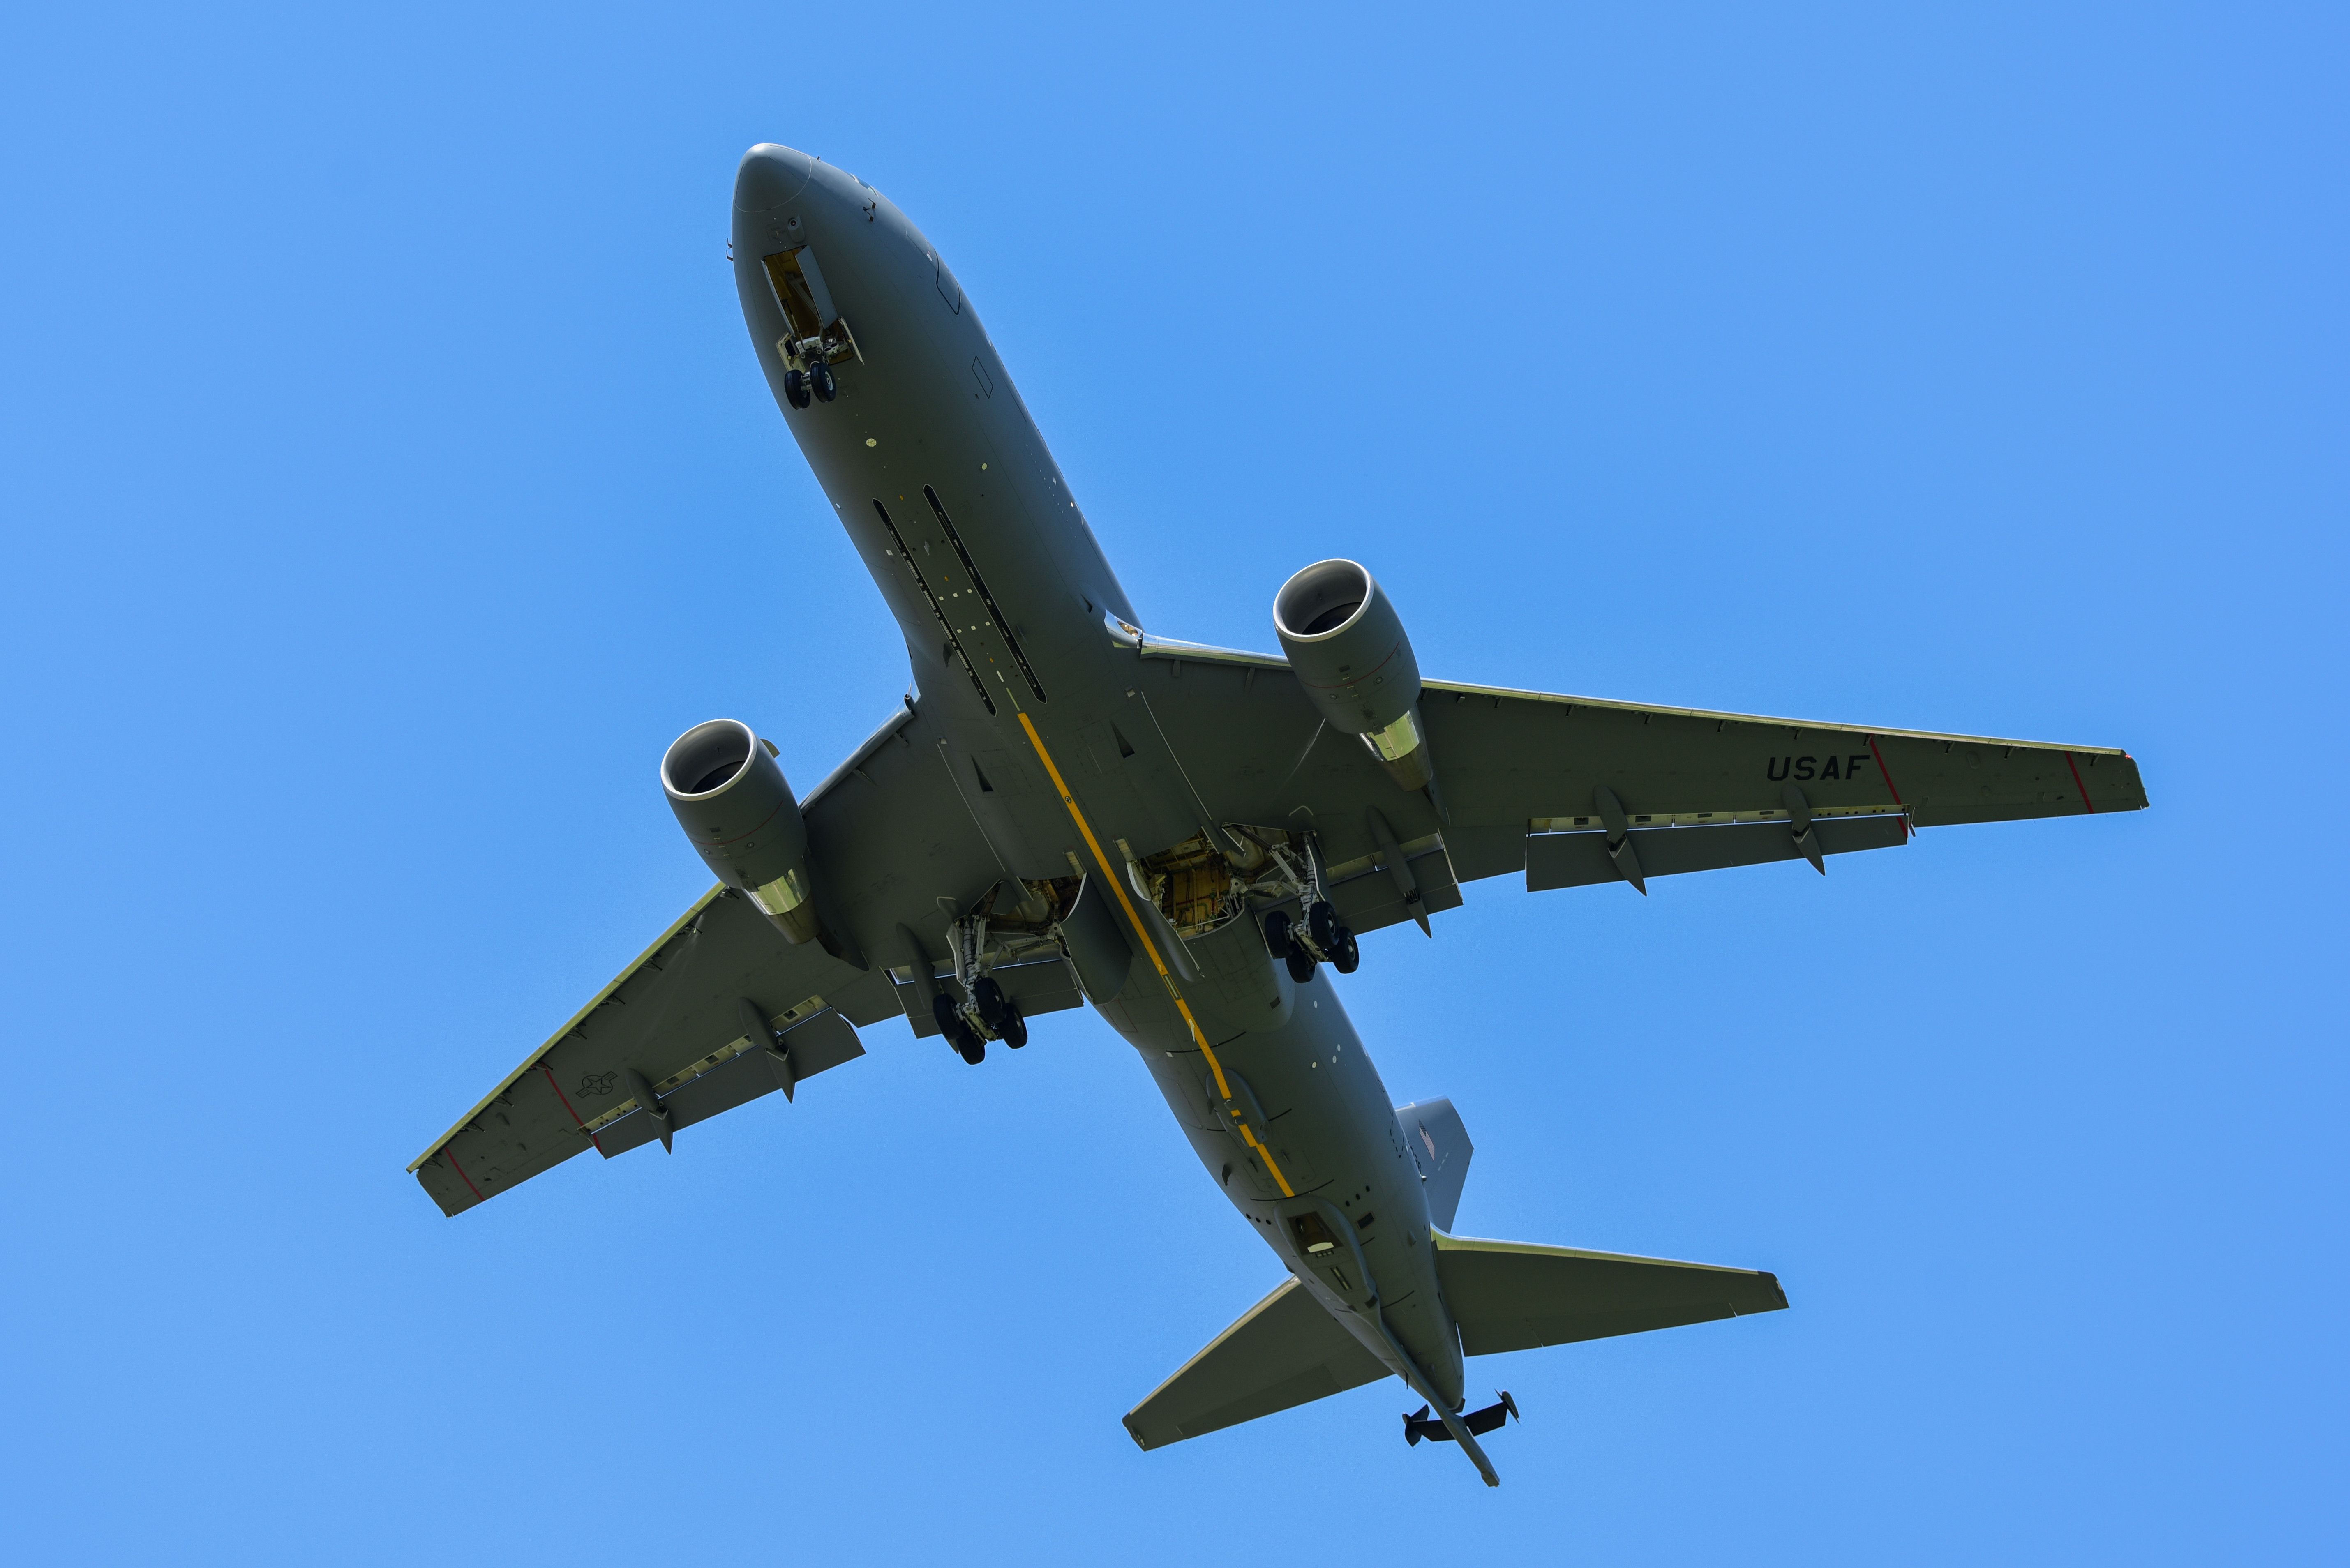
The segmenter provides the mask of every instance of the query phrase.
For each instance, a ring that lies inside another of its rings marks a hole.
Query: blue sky
[[[20,11],[0,56],[0,484],[2,953],[10,1085],[0,1477],[9,1556],[24,1562],[1138,1562],[1458,1554],[1599,1564],[2335,1562],[2344,1538],[2342,847],[2324,805],[2344,770],[2345,22],[2324,7],[1694,7],[1629,19],[1558,9],[734,9],[404,6]],[[1274,588],[1305,561],[1352,555],[1388,584],[1431,675],[1578,693],[2129,748],[2156,805],[2137,816],[1930,831],[1908,849],[1837,862],[1540,896],[1486,882],[1437,931],[1372,937],[1347,998],[1397,1099],[1451,1096],[1477,1143],[1463,1231],[1773,1269],[1790,1313],[1471,1364],[1528,1417],[1491,1443],[1505,1488],[1397,1435],[1401,1390],[1379,1386],[1146,1456],[1117,1417],[1279,1277],[1203,1179],[1128,1048],[1087,1013],[1041,1020],[1031,1049],[974,1070],[887,1025],[858,1064],[620,1165],[574,1164],[452,1222],[402,1166],[702,889],[654,781],[668,740],[717,712],[754,722],[813,783],[899,701],[903,649],[764,392],[723,259],[733,162],[759,140],[802,145],[879,184],[948,254],[1152,629],[1262,649]]]

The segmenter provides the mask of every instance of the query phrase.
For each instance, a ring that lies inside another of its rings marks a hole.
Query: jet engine
[[[1276,596],[1274,618],[1277,636],[1308,696],[1333,727],[1360,737],[1397,784],[1409,791],[1429,787],[1433,776],[1419,708],[1421,683],[1416,658],[1391,602],[1363,566],[1336,558],[1309,566],[1290,577]]]
[[[743,891],[789,940],[798,945],[818,937],[820,923],[809,879],[806,831],[799,808],[770,747],[741,722],[720,719],[697,725],[678,738],[666,752],[660,768],[662,786],[680,824],[711,869],[724,883]]]

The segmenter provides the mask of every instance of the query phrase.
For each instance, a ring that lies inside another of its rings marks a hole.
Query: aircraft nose
[[[806,186],[812,175],[815,160],[806,153],[777,144],[764,143],[753,146],[741,160],[734,192],[734,206],[743,213],[767,212],[792,200]]]

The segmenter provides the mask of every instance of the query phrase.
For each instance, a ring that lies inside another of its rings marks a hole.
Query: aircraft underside
[[[1478,1439],[1515,1414],[1514,1401],[1466,1412],[1463,1357],[1775,1310],[1786,1300],[1770,1273],[1451,1236],[1471,1147],[1461,1116],[1444,1100],[1396,1107],[1346,1013],[1337,978],[1378,959],[1378,932],[1407,924],[1426,934],[1479,878],[1520,874],[1530,890],[1599,886],[1635,895],[1667,876],[1899,847],[1921,826],[2143,807],[2146,795],[2126,753],[1569,698],[1425,680],[1386,587],[1353,561],[1309,564],[1275,596],[1276,656],[1204,647],[1146,633],[968,300],[936,250],[877,190],[806,155],[767,144],[746,153],[736,181],[733,258],[746,326],[777,405],[906,639],[915,689],[867,742],[804,796],[785,781],[778,746],[733,719],[694,726],[661,759],[663,793],[717,885],[410,1168],[451,1215],[590,1148],[609,1158],[853,1060],[890,1019],[978,1067],[1051,1012],[1089,1002],[1139,1053],[1211,1179],[1282,1262],[1288,1278],[1126,1416],[1135,1441],[1149,1449],[1390,1376],[1409,1387],[1406,1441],[1451,1440],[1496,1484]]]

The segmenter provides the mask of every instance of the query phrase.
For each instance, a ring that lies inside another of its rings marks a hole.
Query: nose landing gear
[[[812,400],[830,403],[837,396],[837,381],[830,366],[822,357],[809,359],[806,369],[794,368],[785,370],[784,378],[785,396],[794,408],[806,409]]]
[[[823,333],[801,338],[787,337],[777,341],[776,349],[785,365],[783,379],[784,399],[795,409],[806,409],[814,402],[830,403],[838,396],[838,385],[833,365],[861,358],[843,320]]]

